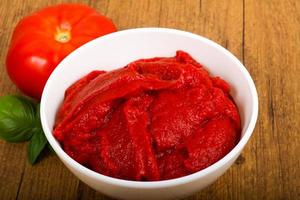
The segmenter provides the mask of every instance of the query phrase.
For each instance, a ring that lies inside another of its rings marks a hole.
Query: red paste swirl
[[[66,90],[65,98],[58,112],[54,132],[54,136],[60,143],[65,152],[78,162],[95,171],[105,175],[126,180],[149,181],[170,179],[184,176],[198,171],[211,165],[226,155],[236,144],[240,137],[240,118],[237,108],[229,94],[230,87],[225,81],[217,77],[211,77],[207,71],[188,54],[178,50],[175,57],[143,59],[135,61],[120,69],[109,72],[99,71],[94,71],[79,80]]]

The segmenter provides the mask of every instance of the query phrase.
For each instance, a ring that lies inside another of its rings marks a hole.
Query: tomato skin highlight
[[[48,78],[57,65],[70,53],[85,43],[90,41],[98,37],[117,31],[116,27],[111,20],[102,15],[92,8],[81,4],[61,4],[54,6],[45,8],[30,15],[25,17],[17,24],[12,37],[6,60],[6,68],[10,78],[24,94],[39,100],[41,98],[42,92]]]

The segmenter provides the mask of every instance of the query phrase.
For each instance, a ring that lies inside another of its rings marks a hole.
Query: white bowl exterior
[[[49,78],[44,90],[41,103],[41,118],[44,131],[49,142],[59,157],[70,170],[81,180],[93,188],[103,193],[116,198],[125,199],[165,199],[185,196],[197,191],[210,184],[214,181],[230,167],[246,144],[253,131],[256,121],[258,109],[258,101],[255,86],[249,74],[242,64],[229,52],[215,43],[198,35],[172,29],[154,28],[142,28],[117,32],[94,40],[84,45],[72,53],[62,61]],[[242,137],[238,145],[228,154],[222,159],[213,165],[201,171],[191,175],[177,179],[157,182],[139,182],[127,181],[111,178],[94,172],[80,165],[69,157],[61,148],[53,136],[52,131],[55,119],[55,115],[64,97],[64,91],[74,82],[88,73],[93,70],[111,70],[122,67],[131,62],[138,59],[143,58],[171,56],[175,55],[176,50],[183,50],[189,53],[192,57],[205,66],[212,75],[219,76],[228,82],[232,87],[231,94],[238,106],[242,121]]]

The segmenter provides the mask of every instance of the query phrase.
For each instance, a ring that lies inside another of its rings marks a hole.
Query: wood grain
[[[116,0],[84,0],[72,1],[52,0],[48,1],[40,0],[1,0],[0,7],[0,95],[19,93],[17,89],[10,81],[5,70],[5,58],[13,28],[22,17],[43,7],[63,2],[78,2],[90,5],[113,20],[120,30],[138,27],[167,27],[181,29],[205,36],[217,42],[231,51],[244,63],[255,81],[259,95],[260,109],[258,122],[254,134],[242,154],[236,162],[216,183],[186,199],[300,199],[300,142],[299,138],[300,122],[300,80],[300,0],[265,0],[261,1],[247,0],[128,0],[124,1]],[[48,153],[45,159],[34,166],[29,165],[27,161],[27,144],[10,144],[0,141],[0,199],[109,199],[85,185],[72,175],[63,165],[55,155]]]

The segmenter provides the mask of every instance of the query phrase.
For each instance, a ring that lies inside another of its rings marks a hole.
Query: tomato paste
[[[94,71],[79,80],[66,90],[64,100],[58,112],[54,131],[54,135],[66,153],[79,163],[95,171],[105,175],[121,179],[141,181],[150,181],[171,179],[184,176],[198,171],[211,165],[226,155],[236,144],[240,137],[240,117],[236,106],[229,93],[230,87],[225,81],[218,77],[211,77],[207,71],[187,53],[178,50],[175,57],[159,57],[147,59],[141,59],[131,63],[124,67],[110,72]]]

